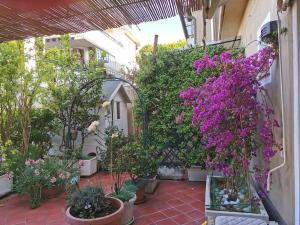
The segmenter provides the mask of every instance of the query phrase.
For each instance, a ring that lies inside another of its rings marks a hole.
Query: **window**
[[[116,106],[117,110],[116,108],[117,114],[117,119],[120,119],[120,102],[116,102]]]

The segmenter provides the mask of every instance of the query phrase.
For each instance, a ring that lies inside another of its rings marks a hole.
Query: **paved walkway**
[[[190,225],[201,225],[204,221],[204,200],[205,184],[196,182],[168,181],[161,181],[155,193],[151,195],[147,195],[147,200],[145,203],[135,206],[135,225],[179,225],[183,224]],[[0,200],[0,225],[65,225],[64,219],[65,201],[65,195],[63,194],[56,198],[48,200],[42,201],[41,206],[36,209],[29,209],[28,200],[25,196],[21,197],[17,194],[13,194]],[[106,174],[97,174],[90,178],[82,178],[79,185],[93,184],[97,184],[101,183],[104,187],[105,191],[109,193],[110,187],[110,177]]]

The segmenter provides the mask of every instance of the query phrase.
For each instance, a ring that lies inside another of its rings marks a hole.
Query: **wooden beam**
[[[211,19],[214,15],[217,8],[219,6],[220,0],[211,0],[211,5],[210,3],[209,9],[208,7],[206,13],[207,19]]]

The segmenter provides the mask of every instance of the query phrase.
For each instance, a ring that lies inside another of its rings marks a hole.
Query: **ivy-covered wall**
[[[140,69],[137,75],[137,84],[144,97],[149,124],[149,134],[150,144],[155,146],[155,148],[161,150],[162,155],[167,155],[166,151],[166,147],[175,148],[177,151],[172,151],[171,155],[167,156],[163,164],[167,164],[171,161],[177,165],[181,164],[177,154],[183,150],[201,148],[201,138],[198,130],[191,122],[191,109],[182,106],[179,97],[180,92],[190,86],[198,86],[204,82],[207,77],[217,75],[217,73],[212,73],[208,74],[204,72],[198,75],[193,67],[194,60],[202,57],[203,51],[201,47],[186,49],[175,49],[159,47],[155,57],[150,51],[144,51],[140,52],[140,56],[138,61]],[[207,47],[206,53],[211,56],[223,52],[225,48],[221,46]],[[174,118],[184,111],[184,119],[182,123],[177,124]],[[140,111],[139,106],[137,106],[137,116]]]

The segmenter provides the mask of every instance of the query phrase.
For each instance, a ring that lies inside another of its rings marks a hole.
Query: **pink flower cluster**
[[[31,159],[29,159],[25,161],[25,165],[27,166],[31,166],[35,164],[44,164],[44,160],[42,159],[35,160]]]
[[[248,171],[251,158],[257,154],[257,150],[262,146],[262,151],[265,161],[269,162],[271,157],[277,152],[274,147],[273,128],[279,126],[277,121],[273,119],[273,110],[268,107],[265,102],[258,101],[258,95],[263,96],[265,91],[256,78],[260,75],[268,72],[270,65],[277,56],[277,54],[273,49],[268,47],[261,50],[255,54],[248,57],[242,57],[241,55],[234,60],[230,52],[224,52],[219,56],[215,56],[211,58],[207,56],[194,62],[194,66],[199,74],[205,69],[212,69],[217,68],[221,71],[218,77],[208,78],[204,84],[199,87],[190,87],[180,93],[180,97],[183,101],[183,104],[193,106],[193,112],[192,123],[198,126],[201,133],[205,141],[205,147],[209,150],[215,151],[216,157],[207,159],[206,166],[210,168],[222,171],[224,175],[229,176],[234,175],[239,172]],[[264,173],[269,169],[263,167],[260,171]],[[259,131],[258,125],[262,121],[263,126]]]

